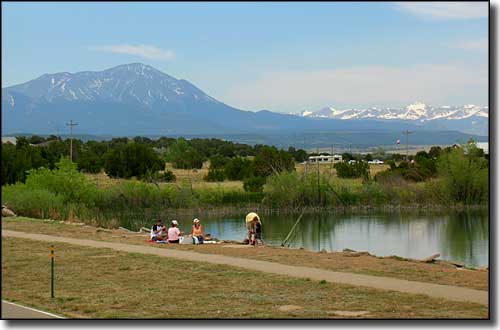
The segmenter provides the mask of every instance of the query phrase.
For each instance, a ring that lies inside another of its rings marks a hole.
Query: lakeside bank
[[[424,262],[395,256],[379,257],[364,253],[353,254],[349,252],[315,252],[302,249],[296,249],[267,246],[251,247],[243,245],[226,244],[184,245],[168,244],[170,245],[153,244],[159,248],[177,249],[202,253],[218,254],[267,261],[272,261],[285,264],[311,267],[333,271],[350,272],[362,274],[393,277],[401,279],[460,286],[483,290],[488,290],[488,269],[483,267],[479,270],[463,267],[458,267],[454,264],[441,261]],[[28,231],[34,233],[122,243],[151,246],[148,242],[149,233],[136,233],[118,229],[108,229],[90,226],[80,223],[65,222],[17,217],[2,218],[2,229],[21,231]]]

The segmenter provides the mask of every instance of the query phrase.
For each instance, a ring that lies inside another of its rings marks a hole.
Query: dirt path
[[[488,305],[488,291],[477,290],[460,287],[403,280],[392,278],[341,272],[337,272],[314,268],[297,266],[292,266],[271,262],[225,256],[213,254],[208,254],[147,246],[135,245],[53,236],[41,234],[32,234],[2,229],[2,236],[24,238],[48,242],[58,242],[97,248],[108,248],[120,251],[155,255],[191,261],[221,264],[270,273],[315,280],[323,280],[333,283],[338,283],[382,289],[414,294],[423,294],[432,297],[443,298],[456,301],[462,301],[478,303],[484,305]]]

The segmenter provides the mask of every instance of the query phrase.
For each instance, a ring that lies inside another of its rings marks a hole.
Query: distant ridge
[[[67,72],[43,75],[31,81],[2,89],[2,135],[14,132],[30,132],[34,134],[54,134],[67,130],[66,123],[71,119],[79,123],[74,133],[102,136],[186,136],[300,136],[306,134],[332,134],[332,139],[343,131],[341,140],[331,140],[330,143],[349,143],[350,136],[357,136],[372,144],[379,144],[383,141],[368,132],[383,132],[397,138],[403,129],[428,131],[428,135],[452,144],[457,139],[479,138],[459,127],[442,124],[438,119],[429,121],[375,118],[367,116],[351,119],[319,116],[313,113],[303,116],[284,114],[267,111],[252,112],[239,110],[211,97],[186,80],[175,78],[141,62],[121,65],[102,71]],[[464,127],[470,127],[470,119],[482,118],[487,121],[487,117],[476,115],[462,119],[445,121],[447,123],[462,123]],[[411,143],[419,143],[415,135]],[[451,138],[450,130],[463,132],[454,132]]]

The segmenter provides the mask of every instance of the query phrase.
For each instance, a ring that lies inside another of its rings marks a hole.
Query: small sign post
[[[50,256],[49,254],[51,261],[51,298],[54,298],[54,262],[55,256],[54,251],[54,247],[53,244],[50,248]]]

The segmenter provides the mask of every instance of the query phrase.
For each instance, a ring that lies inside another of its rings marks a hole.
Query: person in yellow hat
[[[263,243],[262,238],[262,225],[259,215],[254,212],[250,212],[252,213],[247,214],[245,220],[247,228],[247,236],[248,244],[254,245],[258,242],[256,241],[259,240]]]

